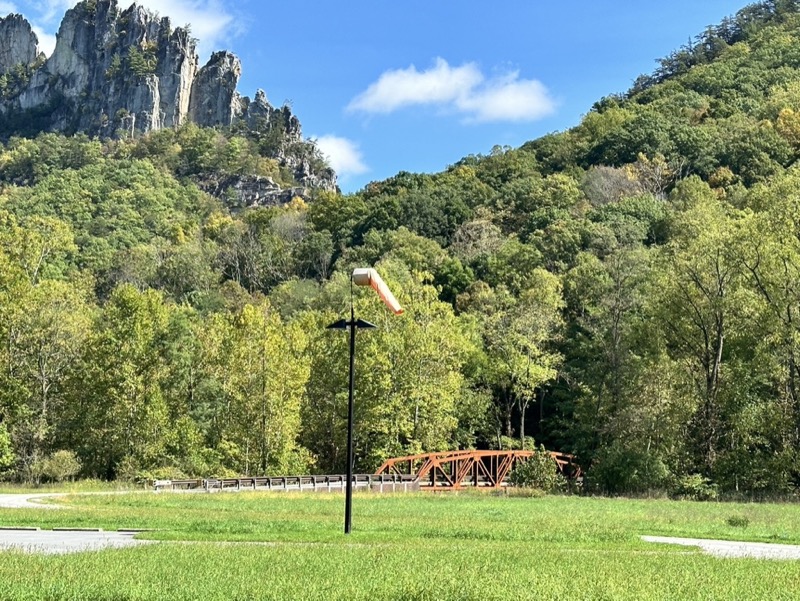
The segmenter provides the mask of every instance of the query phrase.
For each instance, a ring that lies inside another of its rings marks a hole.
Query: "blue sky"
[[[275,106],[289,102],[302,123],[305,136],[316,138],[338,172],[343,191],[352,191],[401,171],[437,172],[469,154],[487,154],[494,145],[518,146],[530,139],[575,125],[596,100],[607,94],[625,91],[639,74],[652,72],[657,60],[688,41],[694,35],[748,4],[743,0],[673,0],[667,3],[644,0],[563,0],[556,2],[509,0],[482,2],[471,0],[351,0],[347,2],[308,0],[274,2],[267,0],[143,0],[139,3],[173,19],[174,26],[191,22],[193,35],[200,39],[201,64],[213,50],[227,49],[239,55],[244,66],[239,92],[251,96],[261,87]],[[20,11],[34,24],[44,49],[52,48],[60,18],[75,0],[0,0],[0,15]]]

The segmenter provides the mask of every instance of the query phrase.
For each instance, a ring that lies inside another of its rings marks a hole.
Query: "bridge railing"
[[[209,491],[244,491],[248,490],[271,491],[303,491],[318,492],[343,490],[346,484],[346,475],[303,475],[299,476],[191,479],[155,480],[151,483],[156,491],[167,490],[177,491],[182,490]],[[353,484],[356,490],[372,490],[378,492],[405,492],[419,489],[416,476],[396,474],[360,474],[354,476]]]
[[[364,474],[354,475],[354,486],[356,490],[370,490],[382,492],[409,491],[424,488],[440,489],[470,487],[488,487],[499,488],[507,485],[507,477],[515,466],[534,455],[534,451],[516,450],[503,451],[489,450],[462,450],[457,451],[426,453],[389,459],[383,463],[375,474]],[[346,475],[303,475],[299,476],[190,479],[180,480],[153,480],[154,490],[204,490],[209,492],[225,490],[300,491],[336,491],[345,489]],[[567,478],[578,479],[582,476],[580,467],[572,455],[555,452],[549,452],[561,473]]]

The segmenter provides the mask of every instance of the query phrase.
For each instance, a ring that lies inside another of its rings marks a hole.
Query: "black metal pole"
[[[352,500],[354,457],[353,441],[354,419],[354,385],[355,351],[355,341],[357,325],[354,316],[354,312],[351,304],[350,335],[349,379],[348,417],[347,462],[345,513],[344,533],[348,535],[351,531],[352,519]]]
[[[350,330],[350,351],[349,374],[348,407],[347,461],[345,491],[345,520],[344,531],[346,535],[351,532],[352,518],[352,501],[354,458],[354,385],[355,363],[355,341],[357,329],[367,329],[376,328],[374,324],[360,319],[356,320],[354,316],[354,310],[351,305],[351,317],[349,321],[342,319],[328,326],[327,329]]]

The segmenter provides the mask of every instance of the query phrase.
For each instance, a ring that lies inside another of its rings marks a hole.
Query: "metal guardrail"
[[[156,491],[169,490],[203,490],[208,492],[219,491],[244,491],[248,490],[273,491],[295,491],[328,492],[344,490],[346,483],[346,475],[318,475],[314,476],[253,477],[241,478],[224,478],[165,480],[155,480],[151,483]],[[419,484],[416,476],[404,474],[353,475],[354,490],[371,490],[375,492],[405,492],[418,490]]]

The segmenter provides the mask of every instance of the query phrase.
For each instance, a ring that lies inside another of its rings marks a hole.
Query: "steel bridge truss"
[[[532,456],[535,452],[520,450],[499,451],[481,450],[465,450],[459,451],[435,452],[388,459],[381,466],[375,474],[415,475],[421,488],[456,489],[464,487],[484,487],[499,488],[507,485],[506,478],[517,464],[525,461]],[[580,469],[572,455],[554,452],[550,452],[558,467],[559,472],[569,479],[578,478],[581,474]]]

